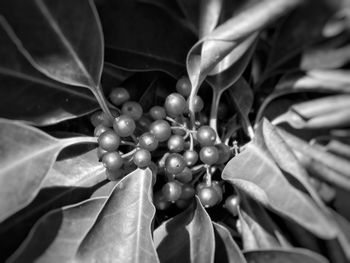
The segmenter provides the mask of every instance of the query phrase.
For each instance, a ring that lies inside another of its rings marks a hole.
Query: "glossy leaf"
[[[282,172],[271,158],[269,153],[254,142],[247,143],[244,150],[240,154],[229,161],[224,170],[222,177],[257,201],[261,204],[270,208],[279,214],[293,220],[319,237],[327,239],[335,238],[338,231],[332,219],[326,214],[321,211],[309,196],[293,187],[284,176]]]
[[[241,43],[253,34],[263,28],[271,22],[294,8],[299,2],[298,0],[293,1],[277,0],[272,2],[268,1],[262,1],[244,10],[232,18],[228,20],[202,39],[189,51],[187,58],[187,70],[193,87],[192,91],[195,95],[199,87],[211,70],[213,70],[218,63]],[[245,19],[247,16],[255,18],[250,20]]]
[[[104,31],[106,46],[106,61],[128,69],[145,71],[154,70],[164,71],[174,76],[179,76],[183,70],[187,51],[196,40],[192,32],[174,18],[166,14],[162,9],[151,5],[128,0],[121,1],[106,1],[97,7],[100,15]],[[176,43],[176,48],[173,47]]]
[[[217,26],[217,25],[219,21],[224,1],[225,0],[201,0],[200,3],[199,20],[198,25],[199,23],[198,30],[198,37],[200,38],[204,37],[214,30],[213,29]]]
[[[99,198],[89,199],[83,202],[51,211],[41,218],[36,224],[26,239],[15,253],[9,258],[8,262],[53,262],[76,262],[78,261],[72,260],[82,240],[94,223],[107,198],[101,197]]]
[[[99,183],[105,179],[105,168],[102,163],[98,162],[97,157],[97,153],[96,149],[77,155],[71,157],[56,161],[50,170],[47,174],[42,184],[42,188],[53,187],[71,187],[79,186],[90,187]]]
[[[228,229],[222,225],[214,222],[212,222],[214,227],[215,241],[215,258],[214,262],[221,263],[246,263],[246,261],[240,249],[233,239]]]
[[[239,218],[241,226],[241,232],[244,250],[261,249],[267,249],[285,247],[291,246],[286,240],[278,227],[267,213],[262,206],[255,202],[241,195],[241,204],[239,208]]]
[[[1,1],[0,7],[1,13],[4,17],[2,21],[10,35],[12,40],[31,63],[41,72],[47,76],[60,82],[66,84],[88,88],[92,91],[104,111],[110,113],[105,100],[100,84],[104,55],[104,46],[101,26],[92,0],[78,0],[73,2],[63,1],[50,1],[46,0],[30,1],[23,3],[19,0],[13,1]],[[30,19],[23,19],[23,15],[29,18]],[[21,9],[17,8],[21,5]]]
[[[152,240],[151,227],[155,209],[152,203],[152,175],[150,169],[142,170],[138,169],[128,175],[119,182],[104,205],[93,225],[80,244],[76,256],[77,262],[111,262],[112,260],[116,262],[148,262],[152,263],[159,262]]]
[[[244,256],[245,256],[248,263],[280,263],[278,262],[289,263],[301,262],[306,263],[328,263],[328,260],[324,258],[324,257],[309,250],[296,248],[285,250],[260,250],[248,251],[244,252]]]
[[[163,263],[169,262],[200,263],[212,263],[214,260],[215,243],[213,227],[210,218],[197,197],[196,199],[196,203],[192,205],[183,212],[182,213],[167,221],[162,223],[154,232],[154,240],[160,260]]]
[[[47,77],[35,69],[19,51],[2,26],[0,24],[0,43],[1,47],[0,76],[0,81],[1,85],[0,90],[0,108],[1,116],[5,118],[23,120],[28,123],[38,125],[50,125],[68,119],[74,118],[85,114],[97,109],[98,105],[95,99],[88,91],[59,83]],[[45,94],[45,96],[40,95]]]
[[[349,113],[350,115],[350,110],[348,106],[350,103],[350,95],[334,95],[295,104],[291,106],[288,111],[277,117],[272,123],[277,124],[285,122],[289,123],[292,127],[300,129],[303,128],[315,129],[318,128],[328,128],[345,127],[350,124]]]
[[[1,185],[0,200],[1,221],[10,215],[27,205],[37,194],[44,179],[55,161],[57,156],[62,149],[70,145],[81,143],[91,143],[96,142],[96,138],[86,137],[79,137],[64,139],[56,139],[37,129],[17,122],[12,122],[5,119],[0,119],[0,152],[1,156],[0,161],[1,166],[0,175]]]

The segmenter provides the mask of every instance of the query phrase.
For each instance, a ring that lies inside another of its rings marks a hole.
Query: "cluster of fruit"
[[[143,169],[147,167],[152,170],[154,177],[154,183],[160,175],[165,182],[159,191],[154,194],[154,202],[157,209],[163,210],[168,208],[172,202],[180,208],[186,208],[196,193],[204,207],[211,207],[221,202],[223,198],[223,188],[221,182],[212,180],[212,175],[216,168],[229,160],[232,154],[232,150],[228,145],[221,143],[215,130],[209,126],[197,122],[194,127],[190,127],[188,104],[186,100],[192,90],[188,77],[182,77],[176,83],[176,92],[167,96],[163,106],[154,106],[145,114],[142,107],[138,102],[130,101],[130,95],[125,88],[119,87],[112,90],[109,96],[110,100],[119,110],[112,113],[116,116],[113,121],[103,112],[96,112],[91,117],[91,122],[95,127],[94,134],[98,139],[99,146],[98,151],[98,158],[105,165],[107,177],[111,180],[117,180],[124,176],[127,171],[136,167]],[[204,104],[202,98],[197,95],[194,99],[194,110],[196,114],[202,111]],[[148,130],[141,133],[138,130],[140,120],[145,117],[151,120]],[[228,209],[234,204],[234,210],[236,210],[237,196],[231,196],[225,200],[225,204]]]

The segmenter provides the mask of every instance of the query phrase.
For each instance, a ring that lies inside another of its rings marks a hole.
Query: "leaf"
[[[1,188],[0,195],[0,220],[2,221],[7,217],[24,207],[35,197],[39,190],[44,179],[51,168],[59,152],[64,148],[70,145],[81,143],[91,143],[96,142],[96,138],[88,137],[79,137],[64,139],[56,139],[37,129],[17,122],[12,122],[5,119],[0,119],[0,164],[1,168],[0,173]]]
[[[55,80],[65,84],[82,87],[90,89],[95,96],[103,110],[110,114],[100,84],[104,55],[104,46],[101,26],[92,0],[78,0],[73,2],[67,1],[51,1],[45,0],[27,1],[23,4],[21,0],[7,1],[0,2],[0,11],[4,18],[0,17],[1,23],[10,36],[12,40],[25,57],[41,72],[47,76]],[[22,9],[17,9],[19,5]],[[29,19],[22,19],[26,17]]]
[[[274,119],[273,123],[277,124],[285,122],[289,123],[293,127],[298,129],[305,128],[312,129],[323,128],[346,127],[350,124],[349,113],[350,115],[350,110],[348,106],[350,103],[350,95],[337,95],[329,96],[304,102],[292,105],[287,112],[286,112]]]
[[[199,18],[198,37],[200,38],[204,37],[208,34],[213,31],[213,30],[217,25],[219,21],[224,2],[223,0],[202,0],[203,1],[200,1],[199,9],[200,7],[199,14]]]
[[[350,93],[349,85],[350,81],[349,75],[349,71],[345,70],[312,70],[305,72],[291,73],[284,75],[275,87],[275,92],[279,92],[288,91],[291,93],[292,91],[297,92],[309,91],[316,92],[339,92]]]
[[[72,259],[72,255],[74,255],[80,243],[91,227],[104,204],[107,198],[101,197],[87,200],[77,204],[57,209],[48,213],[37,222],[26,239],[14,254],[8,259],[7,263],[14,262],[67,262]]]
[[[155,213],[155,209],[152,203],[152,172],[148,169],[144,170],[138,169],[125,177],[118,183],[100,212],[92,227],[81,242],[75,258],[77,262],[111,262],[112,258],[114,262],[149,262],[154,263],[159,261],[153,244],[151,230],[152,221]]]
[[[247,144],[242,152],[231,160],[226,166],[223,171],[222,178],[228,181],[261,204],[271,209],[277,213],[296,222],[321,238],[328,239],[335,238],[338,231],[333,221],[328,215],[323,213],[316,205],[309,196],[293,187],[284,176],[282,172],[277,166],[271,158],[269,153],[264,150],[254,141]]]
[[[239,218],[241,225],[241,232],[244,250],[259,249],[267,249],[285,247],[290,247],[290,245],[286,239],[282,235],[280,230],[276,224],[272,220],[268,214],[262,206],[255,202],[254,202],[243,195],[240,195],[241,199],[241,203],[239,209]]]
[[[281,262],[286,263],[293,263],[297,262],[310,263],[327,263],[328,261],[324,257],[309,250],[297,248],[285,250],[264,250],[248,251],[244,252],[244,256],[245,256],[248,263],[277,263]]]
[[[244,10],[221,25],[194,45],[187,55],[187,70],[193,87],[192,91],[195,95],[199,87],[206,77],[215,67],[220,61],[245,40],[263,28],[271,22],[293,9],[300,2],[297,0],[290,1],[280,0],[272,1],[261,1]],[[248,17],[253,17],[256,19],[245,19]]]
[[[265,76],[270,75],[273,71],[277,69],[284,63],[300,52],[306,47],[314,43],[319,41],[323,38],[322,33],[323,28],[329,18],[334,12],[331,1],[321,0],[323,1],[312,0],[303,3],[281,23],[277,30],[269,55],[267,65],[265,69]],[[310,13],[314,14],[311,17]]]
[[[151,237],[151,223],[155,210],[150,200],[152,175],[148,169],[146,170],[137,170],[123,178],[115,187],[108,199],[104,197],[90,199],[82,203],[53,211],[42,218],[33,229],[27,239],[12,257],[12,262],[21,262],[21,258],[30,258],[34,261],[45,262],[111,262],[112,258],[116,262],[140,262],[142,257],[142,262],[158,262],[156,254]]]
[[[289,175],[294,177],[307,191],[320,208],[326,210],[325,206],[319,197],[317,193],[311,185],[309,181],[309,176],[307,172],[303,166],[299,163],[297,158],[291,149],[281,137],[278,132],[275,128],[270,122],[265,119],[263,119],[261,124],[260,135],[257,139],[264,139],[264,144],[262,141],[262,144],[266,145],[267,149],[272,156],[274,160],[283,172]]]
[[[162,223],[154,232],[154,240],[161,263],[170,262],[178,262],[180,261],[185,263],[189,262],[194,263],[212,263],[214,260],[215,243],[213,227],[210,217],[202,206],[198,198],[197,197],[195,207],[192,205],[180,214],[169,220]]]
[[[221,263],[229,262],[230,263],[246,263],[246,261],[240,249],[233,239],[228,229],[222,225],[214,222],[212,222],[213,226],[214,226],[215,242],[216,247],[215,248],[215,258],[214,262]]]
[[[98,162],[97,157],[97,153],[96,149],[85,153],[61,160],[57,160],[47,174],[42,184],[42,188],[62,186],[67,187],[71,186],[74,187],[78,186],[82,184],[86,187],[90,187],[99,183],[105,179],[105,168],[102,163]]]
[[[319,69],[324,68],[322,69],[331,68],[329,69],[342,67],[350,61],[350,44],[337,48],[332,47],[327,49],[326,48],[312,49],[307,50],[303,53],[302,58],[300,64],[300,68],[304,70],[309,70],[317,68]]]
[[[344,143],[340,141],[333,139],[331,139],[327,144],[325,147],[327,150],[328,151],[335,154],[340,156],[344,158],[350,159],[350,145]]]
[[[97,101],[85,90],[62,84],[47,77],[35,69],[20,52],[11,40],[4,29],[0,25],[0,43],[1,47],[0,54],[1,59],[0,64],[0,96],[1,100],[0,107],[1,116],[5,118],[23,120],[27,123],[41,126],[54,124],[61,121],[78,117],[95,110],[98,106]]]
[[[347,177],[350,178],[348,171],[350,170],[350,165],[348,161],[333,154],[323,151],[323,147],[317,144],[311,145],[299,138],[289,133],[282,129],[278,129],[279,133],[286,143],[294,150],[300,152],[308,157],[313,159],[322,163],[326,166]]]
[[[107,1],[99,6],[98,10],[100,15],[104,31],[106,46],[106,61],[128,69],[145,71],[156,70],[163,71],[173,76],[178,77],[183,71],[187,51],[195,41],[195,37],[190,30],[178,22],[178,20],[164,13],[162,9],[148,4],[139,3],[136,1],[125,0],[121,1]],[[173,46],[176,42],[176,48]]]

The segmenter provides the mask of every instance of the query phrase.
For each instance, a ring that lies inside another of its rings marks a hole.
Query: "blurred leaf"
[[[104,33],[106,45],[106,61],[124,68],[143,71],[158,70],[166,72],[177,78],[183,70],[187,51],[195,41],[193,33],[172,17],[164,13],[162,9],[148,4],[144,4],[136,1],[125,0],[121,1],[106,1],[97,7],[101,17]]]
[[[97,102],[93,96],[86,90],[62,84],[52,80],[35,69],[19,51],[6,32],[0,25],[0,43],[1,47],[0,54],[1,59],[0,64],[0,81],[1,85],[0,92],[0,108],[1,116],[6,118],[22,120],[28,123],[41,126],[54,124],[61,121],[78,117],[87,113],[94,111],[98,106]]]
[[[92,143],[96,142],[96,138],[88,137],[78,137],[63,139],[56,139],[37,129],[17,122],[13,122],[2,118],[0,121],[0,162],[1,166],[0,175],[1,184],[0,199],[0,209],[1,213],[0,220],[2,221],[7,217],[24,207],[31,202],[38,192],[44,179],[54,163],[59,152],[64,148],[70,145],[81,143]]]
[[[233,239],[228,229],[222,225],[214,222],[212,222],[213,226],[214,226],[215,242],[215,257],[214,262],[221,263],[246,263],[246,261],[240,249]]]
[[[267,65],[265,71],[265,77],[271,73],[284,63],[300,52],[306,47],[322,39],[322,31],[325,24],[334,12],[334,8],[331,1],[323,0],[311,0],[309,1],[305,1],[281,23],[278,28],[271,47],[271,51],[269,54]]]
[[[171,262],[210,263],[214,262],[215,241],[213,228],[211,220],[209,216],[201,204],[198,198],[196,198],[196,204],[193,204],[182,213],[167,221],[162,223],[154,232],[154,240],[161,263]]]
[[[338,68],[347,64],[350,60],[350,45],[346,45],[338,48],[323,49],[321,48],[319,49],[311,48],[305,51],[302,55],[301,63],[300,64],[300,68],[304,70],[309,70],[317,68],[318,69],[322,68],[323,69],[327,69]]]
[[[319,209],[309,196],[293,187],[285,177],[282,172],[271,158],[269,153],[258,145],[256,140],[247,144],[242,152],[231,160],[224,169],[222,177],[247,194],[258,202],[279,214],[293,220],[321,238],[328,239],[335,238],[338,231],[333,220]]]
[[[339,157],[330,153],[324,151],[321,145],[315,144],[311,145],[301,139],[282,129],[278,129],[279,133],[287,144],[288,144],[290,148],[301,153],[310,158],[320,162],[324,164],[324,165],[349,178],[350,176],[348,172],[350,171],[350,163],[345,159]]]
[[[33,228],[27,238],[13,255],[9,259],[7,262],[61,262],[67,262],[72,260],[82,240],[86,235],[94,223],[107,198],[102,197],[85,200],[86,201],[73,205],[54,210],[48,213],[39,220]]]
[[[241,225],[242,236],[243,246],[244,250],[260,249],[264,249],[284,247],[290,247],[290,245],[281,233],[280,229],[278,227],[272,220],[262,206],[255,202],[249,199],[243,195],[240,195],[241,199],[239,210],[239,218]]]
[[[327,150],[328,151],[337,155],[344,158],[350,159],[350,145],[334,139],[331,139],[327,144],[325,147]]]
[[[260,250],[248,251],[244,252],[244,256],[245,256],[248,263],[281,263],[279,262],[288,263],[302,262],[305,263],[328,263],[328,260],[320,255],[313,252],[309,250],[297,248],[285,250]]]
[[[296,73],[289,73],[282,77],[278,83],[275,88],[275,92],[283,91],[296,92],[312,91],[315,92],[340,92],[349,93],[350,91],[349,84],[350,86],[350,78],[349,76],[350,72],[346,70],[312,70],[304,73],[300,72]]]
[[[196,94],[199,87],[206,77],[224,57],[234,50],[237,46],[270,23],[294,8],[301,1],[295,0],[291,1],[281,0],[277,0],[273,1],[261,1],[244,10],[221,25],[194,45],[187,55],[187,69],[191,82],[193,88],[192,92]],[[254,17],[254,19],[245,19],[248,17]],[[230,64],[234,63],[233,59]],[[240,57],[238,56],[236,60]]]
[[[286,122],[295,128],[300,129],[334,128],[341,127],[347,127],[350,123],[350,117],[349,119],[350,109],[349,107],[350,103],[350,95],[341,94],[343,95],[337,95],[329,96],[300,103],[292,105],[287,112],[284,113],[273,120],[273,123],[276,124]]]

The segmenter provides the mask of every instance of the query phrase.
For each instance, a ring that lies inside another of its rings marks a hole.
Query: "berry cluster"
[[[204,207],[213,207],[222,201],[224,192],[223,182],[212,180],[213,175],[219,167],[228,161],[233,153],[232,148],[225,144],[221,143],[216,131],[211,127],[203,124],[200,120],[192,127],[190,123],[188,103],[186,99],[191,94],[191,86],[188,77],[182,77],[177,81],[176,91],[167,96],[163,106],[154,106],[146,113],[138,102],[130,101],[130,94],[125,88],[119,87],[112,90],[109,96],[111,102],[119,109],[112,112],[115,116],[114,120],[110,120],[104,112],[96,112],[91,117],[91,122],[95,127],[94,134],[98,139],[99,146],[98,151],[98,158],[105,165],[107,177],[111,180],[118,180],[131,170],[137,168],[150,168],[154,176],[154,184],[158,178],[162,183],[154,195],[155,206],[160,210],[165,210],[173,203],[181,209],[187,207],[196,193]],[[229,196],[225,202],[225,207],[234,214],[237,214],[233,204],[237,203],[237,196]],[[204,106],[202,98],[197,95],[194,99],[194,114],[199,114]],[[145,119],[149,121],[149,125],[144,124]]]

